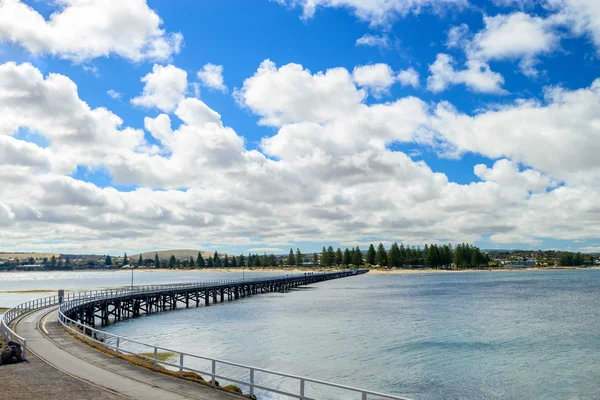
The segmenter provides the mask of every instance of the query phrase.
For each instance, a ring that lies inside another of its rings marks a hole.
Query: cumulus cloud
[[[368,88],[377,97],[381,97],[382,94],[388,93],[389,89],[395,81],[394,73],[389,65],[382,63],[367,65],[354,68],[353,75],[354,82],[359,86]]]
[[[77,62],[82,62],[98,57],[106,57],[117,55],[136,62],[147,60],[168,60],[171,56],[179,52],[183,36],[178,33],[168,33],[161,28],[162,22],[159,16],[147,5],[146,0],[65,0],[57,1],[55,11],[46,19],[32,7],[19,0],[2,0],[0,4],[0,42],[8,42],[21,46],[29,52],[36,55],[48,54]]]
[[[224,82],[223,73],[224,69],[222,65],[216,65],[209,63],[204,65],[202,69],[197,72],[197,76],[203,86],[216,90],[223,92],[227,92],[227,87]]]
[[[173,114],[182,122],[175,125],[168,114],[145,118],[144,127],[156,140],[156,145],[145,142],[143,132],[124,126],[119,117],[104,108],[91,109],[78,95],[76,84],[62,74],[43,75],[31,64],[0,64],[0,240],[6,248],[29,242],[31,237],[59,241],[62,250],[91,251],[134,249],[143,242],[145,247],[187,247],[201,243],[239,245],[255,248],[285,248],[290,243],[319,239],[347,243],[374,237],[393,239],[415,244],[433,240],[474,242],[485,235],[498,242],[536,240],[542,237],[577,239],[600,237],[598,141],[600,82],[579,90],[548,88],[544,102],[523,101],[471,116],[460,112],[446,102],[433,106],[413,96],[368,105],[364,93],[355,83],[350,72],[342,67],[314,73],[297,64],[279,66],[266,60],[236,93],[237,100],[277,131],[263,139],[258,150],[248,150],[242,135],[226,125],[218,113],[196,97],[179,101]],[[390,150],[390,143],[444,143],[449,151],[479,153],[498,160],[491,166],[473,166],[479,181],[461,185],[400,151]],[[116,184],[132,184],[138,188],[127,193],[68,177],[76,166],[106,170]],[[13,137],[23,127],[49,139],[46,149]]]
[[[583,185],[598,184],[600,177],[600,167],[596,156],[600,150],[600,80],[596,80],[589,87],[571,91],[558,87],[547,88],[545,102],[530,100],[520,100],[511,105],[482,112],[472,116],[459,112],[449,103],[440,103],[436,108],[432,126],[454,147],[450,151],[479,153],[493,159],[507,157],[516,162],[528,165],[551,176],[570,183]]]
[[[137,106],[148,108],[157,108],[165,112],[169,112],[173,111],[179,102],[184,98],[187,91],[187,73],[183,70],[172,65],[163,66],[155,64],[151,72],[140,79],[144,84],[143,92],[138,96],[131,99],[131,103]]]
[[[454,60],[451,56],[442,53],[437,55],[435,62],[429,66],[430,75],[427,79],[427,88],[432,92],[437,93],[445,90],[452,85],[463,84],[475,92],[501,94],[505,92],[502,88],[504,81],[502,75],[491,70],[488,64],[474,60],[468,60],[466,63],[466,68],[462,70],[456,70],[454,66]]]
[[[419,73],[411,67],[407,69],[400,71],[397,75],[397,79],[402,86],[411,86],[415,88],[419,87],[419,79],[420,81]]]
[[[555,11],[555,15],[551,16],[550,19],[557,24],[561,24],[570,28],[573,33],[577,35],[587,35],[594,43],[598,52],[600,52],[600,2],[593,0],[546,0],[546,4],[549,9]]]

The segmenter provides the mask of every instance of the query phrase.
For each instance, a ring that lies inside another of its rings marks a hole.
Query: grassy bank
[[[206,380],[200,375],[194,372],[184,371],[180,377],[178,371],[172,371],[158,364],[156,366],[156,372],[207,386],[212,386],[212,380]],[[118,358],[125,360],[137,366],[149,369],[154,369],[154,365],[153,361],[154,353],[127,354],[119,353]],[[102,344],[93,342],[88,336],[75,335],[73,332],[64,330],[70,335],[76,339],[81,341],[99,351],[110,356],[115,357],[115,351],[111,349],[105,349]],[[248,394],[243,394],[243,391],[235,385],[220,386],[218,380],[215,383],[217,390],[223,390],[241,395],[256,400],[256,396],[252,396]],[[158,352],[157,359],[161,361],[165,361],[177,355],[171,352]]]

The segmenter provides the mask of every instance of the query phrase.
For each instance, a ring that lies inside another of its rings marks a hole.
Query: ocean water
[[[136,339],[187,352],[403,396],[416,400],[445,399],[600,399],[600,270],[556,270],[542,271],[444,273],[377,275],[371,274],[320,283],[285,293],[270,293],[205,307],[177,310],[138,318],[110,326],[105,330]],[[111,272],[0,273],[2,286],[17,290],[58,289],[78,290],[128,285],[130,271]],[[148,284],[238,278],[236,274],[181,272],[136,272],[134,284]],[[332,392],[309,386],[306,394],[321,399],[359,399],[345,392]],[[0,291],[0,308],[41,294],[11,294]],[[272,381],[260,376],[256,380],[296,391],[297,383],[286,380]],[[195,365],[193,360],[186,360],[186,365],[208,370],[207,365]],[[260,400],[281,398],[261,393]]]
[[[403,396],[417,400],[450,399],[600,399],[600,270],[542,271],[402,274],[392,275],[365,275],[320,283],[286,293],[271,293],[213,306],[180,310],[147,316],[114,325],[107,329],[114,333],[187,352]],[[318,398],[343,399],[360,398],[346,393],[332,393],[312,388],[306,393]],[[298,387],[287,381],[265,381],[292,390]],[[260,399],[281,397],[263,394]]]

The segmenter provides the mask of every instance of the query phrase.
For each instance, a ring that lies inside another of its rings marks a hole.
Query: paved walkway
[[[62,330],[57,321],[56,308],[35,312],[23,318],[17,325],[17,333],[27,339],[28,350],[63,373],[62,377],[80,380],[89,383],[89,387],[104,391],[102,396],[78,397],[94,399],[114,399],[116,394],[121,398],[145,400],[179,399],[220,400],[240,400],[240,396],[152,371],[145,368],[136,366],[124,360],[108,356],[73,338]],[[60,379],[54,383],[56,390],[62,392]]]

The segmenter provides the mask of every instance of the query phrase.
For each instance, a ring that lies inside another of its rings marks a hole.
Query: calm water
[[[210,307],[169,312],[120,323],[109,328],[111,332],[194,353],[405,396],[416,400],[443,399],[600,399],[600,270],[568,270],[558,271],[455,273],[396,275],[367,275],[320,283],[284,294],[266,294]],[[189,276],[167,274],[160,278],[180,280]],[[330,398],[358,398],[339,394]],[[326,397],[321,391],[306,394]]]

